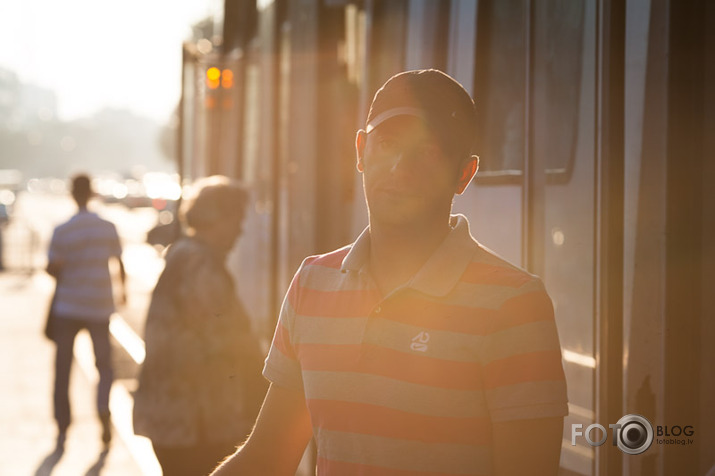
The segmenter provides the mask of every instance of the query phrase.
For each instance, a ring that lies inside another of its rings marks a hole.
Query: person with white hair
[[[262,356],[256,339],[252,338],[248,315],[236,295],[234,282],[225,265],[226,257],[241,233],[249,195],[238,182],[221,176],[213,176],[198,181],[180,209],[180,216],[188,232],[167,249],[165,268],[154,290],[145,328],[146,355],[135,396],[134,431],[151,439],[158,460],[166,475],[195,475],[208,473],[233,446],[249,433],[265,389],[259,387]],[[254,389],[257,398],[249,397]]]

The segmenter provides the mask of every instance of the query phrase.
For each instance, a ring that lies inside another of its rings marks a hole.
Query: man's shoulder
[[[114,229],[116,228],[115,224],[109,220],[103,217],[96,213],[89,213],[89,219],[97,223],[99,223],[103,226]]]
[[[333,269],[337,271],[341,269],[344,258],[346,257],[350,250],[352,245],[347,245],[345,246],[330,252],[322,254],[312,255],[305,258],[301,266],[301,271],[307,270],[311,267],[319,267]]]
[[[54,232],[57,238],[65,238],[71,240],[77,237],[77,233],[82,234],[89,232],[95,235],[98,233],[102,236],[113,237],[117,236],[116,226],[110,221],[105,219],[94,213],[88,212],[78,213],[74,215],[66,221],[55,227]]]
[[[61,223],[55,226],[54,230],[54,234],[58,237],[65,235],[72,232],[73,230],[77,228],[79,223],[78,218],[78,214],[75,214]]]
[[[293,278],[289,292],[289,296],[294,296],[299,290],[310,289],[317,289],[323,291],[334,290],[338,289],[343,281],[341,270],[343,260],[350,250],[350,245],[338,249],[327,253],[313,255],[306,257],[301,264]]]
[[[541,286],[541,281],[539,277],[512,263],[495,252],[479,243],[478,249],[473,256],[463,276],[463,281],[479,284],[520,288],[528,284],[532,286]]]
[[[106,219],[95,213],[88,213],[85,219],[85,223],[87,227],[91,227],[100,230],[110,236],[117,236],[117,231],[116,227],[114,223]]]

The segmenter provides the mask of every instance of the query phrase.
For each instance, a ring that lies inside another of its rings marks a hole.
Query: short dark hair
[[[80,205],[86,205],[89,199],[92,195],[92,190],[90,177],[86,174],[82,173],[73,176],[72,181],[72,195],[77,203]]]
[[[366,123],[366,129],[368,133],[384,121],[399,115],[409,115],[422,118],[431,130],[435,132],[441,143],[443,150],[450,154],[456,155],[461,159],[469,157],[473,152],[477,124],[476,109],[473,99],[460,83],[444,72],[434,69],[424,69],[403,72],[393,76],[376,92],[369,111]]]

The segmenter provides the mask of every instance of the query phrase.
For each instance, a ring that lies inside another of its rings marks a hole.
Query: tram
[[[185,45],[181,113],[179,170],[186,181],[219,172],[240,179],[251,188],[254,199],[245,234],[231,259],[241,296],[253,316],[256,331],[267,340],[274,330],[281,298],[303,257],[329,251],[352,241],[367,223],[360,179],[355,170],[354,136],[363,125],[374,90],[396,71],[430,67],[442,69],[460,81],[475,98],[482,122],[477,132],[481,165],[476,179],[453,207],[470,218],[475,238],[510,261],[542,277],[553,300],[568,384],[570,415],[565,419],[561,471],[564,475],[705,474],[715,465],[715,345],[715,294],[709,288],[715,280],[715,205],[715,92],[715,3],[702,0],[677,1],[657,0],[444,0],[227,0],[222,42]],[[572,441],[572,425],[612,424],[628,413],[646,416],[655,430],[690,425],[695,433],[688,445],[653,444],[644,454],[628,456],[609,443],[592,447],[583,437]]]

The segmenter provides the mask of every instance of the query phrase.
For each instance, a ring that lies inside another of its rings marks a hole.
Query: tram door
[[[369,75],[373,88],[396,70],[432,67],[444,68],[470,90],[479,109],[478,150],[482,160],[477,180],[455,203],[455,211],[468,215],[476,238],[505,258],[542,277],[552,299],[561,341],[569,395],[569,414],[564,423],[560,473],[570,475],[633,474],[669,474],[668,469],[700,465],[701,470],[712,467],[712,458],[696,446],[712,440],[712,375],[701,362],[712,353],[712,320],[704,318],[713,294],[705,290],[712,272],[712,248],[707,247],[712,228],[711,174],[712,143],[703,139],[704,124],[712,124],[712,96],[705,87],[712,79],[713,5],[658,2],[628,3],[604,1],[453,0],[438,4],[424,0],[368,2],[371,18]],[[702,442],[687,450],[655,444],[643,457],[633,458],[608,445],[593,447],[582,437],[572,444],[572,424],[609,426],[628,413],[645,414],[656,426],[668,421],[700,423]]]
[[[596,364],[599,353],[599,283],[600,212],[598,198],[599,136],[596,110],[599,97],[599,39],[597,2],[500,0],[434,2],[394,1],[370,3],[370,54],[374,54],[367,66],[372,89],[398,70],[434,67],[443,69],[460,81],[475,98],[481,121],[478,132],[479,172],[474,184],[455,201],[454,212],[464,213],[471,222],[473,235],[484,245],[514,263],[542,277],[553,301],[562,347],[569,394],[569,416],[565,419],[561,463],[561,474],[586,475],[601,474],[597,451],[583,441],[572,447],[570,439],[571,423],[582,424],[584,428],[598,420],[601,387]]]
[[[599,245],[597,175],[598,162],[597,85],[598,72],[596,2],[552,1],[548,2],[502,1],[479,1],[474,20],[476,27],[472,91],[480,113],[479,143],[480,169],[476,183],[455,203],[455,209],[466,214],[473,224],[473,233],[481,243],[509,260],[542,277],[553,302],[562,348],[569,398],[569,416],[565,419],[561,463],[562,473],[584,475],[599,474],[596,450],[583,441],[571,446],[570,429],[575,422],[586,427],[597,421],[599,387],[596,366],[598,351],[598,254]]]

